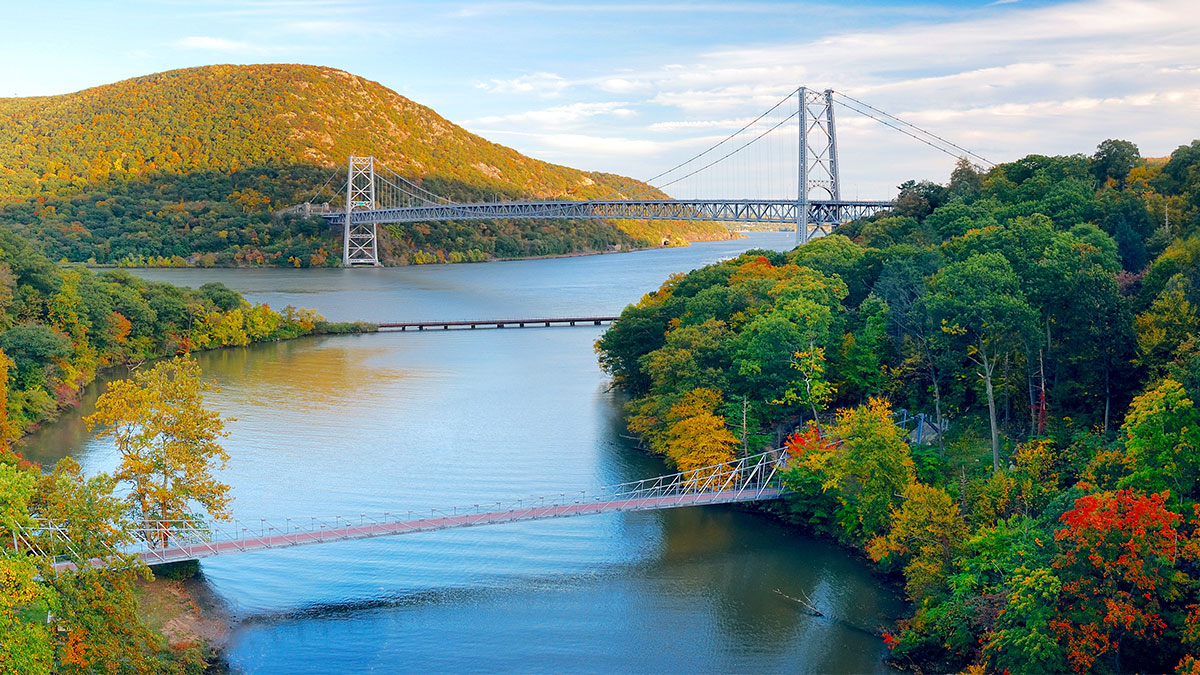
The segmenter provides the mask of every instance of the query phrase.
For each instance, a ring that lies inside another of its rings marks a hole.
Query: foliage
[[[367,326],[327,324],[318,314],[288,307],[281,314],[264,305],[250,305],[238,294],[220,284],[208,284],[197,290],[144,281],[122,270],[98,274],[77,268],[58,268],[10,232],[0,229],[0,288],[4,287],[7,270],[9,299],[0,303],[0,365],[7,385],[0,421],[0,443],[4,446],[78,399],[79,393],[106,366],[132,364],[167,355],[338,330],[367,330]]]
[[[1195,407],[1188,393],[1180,383],[1168,378],[1162,381],[1155,387],[1135,398],[1130,407],[1123,429],[1126,434],[1125,447],[1132,461],[1133,471],[1122,483],[1148,492],[1169,491],[1181,507],[1200,501],[1200,410]]]
[[[114,477],[130,484],[129,499],[136,517],[147,520],[172,521],[199,518],[196,508],[218,519],[228,517],[229,487],[217,481],[213,474],[229,458],[218,441],[227,435],[221,415],[203,408],[202,394],[212,386],[201,380],[199,365],[194,359],[178,357],[159,363],[149,370],[137,373],[133,379],[113,382],[96,402],[96,412],[86,419],[89,428],[100,427],[97,439],[112,435],[121,460]]]
[[[299,65],[215,65],[160,73],[60,96],[0,100],[0,222],[23,234],[54,259],[125,266],[243,265],[330,266],[340,263],[340,232],[317,217],[271,213],[310,200],[326,203],[346,174],[320,189],[349,155],[373,155],[408,179],[444,197],[463,201],[606,197],[647,188],[636,181],[612,174],[580,171],[535,160],[474,135],[375,82],[334,69]],[[665,221],[544,221],[522,220],[419,224],[381,228],[383,258],[400,263],[446,262],[622,249],[729,236],[721,224]]]
[[[917,603],[928,593],[938,589],[950,571],[953,562],[965,544],[967,529],[957,506],[944,490],[913,481],[904,489],[902,505],[892,508],[890,527],[885,535],[876,536],[867,548],[874,561],[895,557],[907,560],[904,571],[908,596]]]
[[[883,400],[871,399],[867,405],[840,411],[835,424],[828,429],[829,440],[805,452],[790,471],[811,474],[820,480],[822,490],[833,494],[841,508],[837,517],[844,537],[852,541],[868,541],[885,531],[892,507],[914,478],[915,471],[908,447],[891,418],[891,409]]]
[[[1174,599],[1181,579],[1175,572],[1180,551],[1179,515],[1165,509],[1167,493],[1143,495],[1124,491],[1099,493],[1082,497],[1061,518],[1064,527],[1054,534],[1062,550],[1054,565],[1063,579],[1058,616],[1049,625],[1063,640],[1070,666],[1079,673],[1094,670],[1099,659],[1112,658],[1114,671],[1122,671],[1119,658],[1124,642],[1153,643],[1168,626],[1162,615],[1165,603]]]
[[[749,437],[787,439],[788,463],[783,475],[787,518],[867,552],[886,571],[902,571],[913,611],[884,636],[896,663],[920,672],[1200,671],[1200,412],[1194,407],[1200,376],[1200,140],[1178,148],[1166,162],[1142,159],[1133,143],[1108,139],[1091,156],[1030,156],[982,172],[961,161],[947,184],[906,181],[892,211],[851,223],[785,255],[757,252],[678,276],[625,312],[596,346],[603,366],[632,397],[630,428],[657,448],[671,407],[691,390],[720,389],[733,401],[748,401]],[[879,397],[948,425],[935,446],[910,450]]]
[[[724,418],[714,413],[721,402],[721,392],[709,389],[696,389],[684,396],[682,400],[671,408],[669,419],[671,423],[666,433],[665,451],[667,456],[674,461],[681,471],[688,471],[727,462],[736,459],[734,451],[738,444],[737,439],[727,429]]]

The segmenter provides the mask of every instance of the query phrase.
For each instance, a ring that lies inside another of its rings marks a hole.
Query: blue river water
[[[666,511],[605,515],[492,526],[216,557],[202,561],[203,575],[236,620],[226,651],[233,668],[249,673],[410,672],[869,672],[885,670],[880,628],[903,609],[893,589],[879,583],[860,559],[757,513],[733,507],[697,507]],[[636,450],[623,429],[620,397],[597,366],[593,345],[603,328],[591,327],[409,332],[314,338],[199,354],[205,374],[221,387],[207,400],[232,421],[226,446],[232,457],[220,479],[232,486],[235,516],[276,519],[414,510],[552,495],[664,473],[663,463]],[[615,314],[668,277],[757,247],[784,250],[793,244],[789,233],[758,233],[741,240],[601,256],[443,266],[341,270],[146,270],[140,276],[192,286],[219,280],[256,302],[314,308],[330,319],[371,321]],[[102,384],[95,386],[81,407],[29,440],[25,453],[45,463],[70,453],[89,471],[111,470],[117,460],[111,443],[91,440],[80,424]],[[809,598],[826,616],[814,618],[786,596]]]

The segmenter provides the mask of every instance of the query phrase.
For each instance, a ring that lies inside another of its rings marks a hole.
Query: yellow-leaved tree
[[[114,477],[130,486],[129,500],[136,517],[151,521],[200,520],[206,515],[217,519],[228,518],[229,486],[218,481],[213,473],[228,461],[228,454],[218,441],[227,436],[220,414],[203,407],[203,394],[212,386],[202,381],[198,363],[189,357],[177,357],[159,363],[147,371],[137,373],[133,379],[114,382],[98,400],[96,412],[85,420],[90,428],[100,427],[96,438],[112,437],[122,458]],[[164,526],[159,534],[147,536],[152,545],[165,545],[171,526]]]
[[[680,471],[688,471],[734,460],[736,456],[734,450],[740,443],[727,428],[724,417],[715,413],[722,400],[721,390],[698,388],[687,394],[671,408],[670,417],[671,425],[666,433],[666,453],[677,465]]]

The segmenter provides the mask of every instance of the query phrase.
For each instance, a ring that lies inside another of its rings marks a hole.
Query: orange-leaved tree
[[[188,357],[178,357],[158,363],[150,370],[138,373],[133,379],[114,382],[98,400],[96,412],[85,420],[90,428],[100,427],[96,438],[112,437],[122,458],[114,477],[130,485],[129,498],[135,517],[151,521],[192,521],[207,515],[220,519],[228,516],[229,486],[218,481],[214,474],[228,459],[228,454],[218,441],[227,436],[221,415],[204,407],[202,394],[212,386],[201,379],[199,365]],[[165,525],[158,533],[147,537],[152,544],[165,545],[171,526]]]

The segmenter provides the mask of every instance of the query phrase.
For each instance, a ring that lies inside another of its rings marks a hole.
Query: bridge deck
[[[800,206],[796,200],[754,200],[694,199],[690,200],[594,200],[527,202],[446,203],[393,207],[384,206],[354,210],[350,215],[351,223],[358,224],[429,222],[451,220],[540,219],[605,219],[674,220],[745,223],[796,224]],[[824,227],[871,215],[893,206],[889,201],[849,201],[811,200],[807,206],[808,223]],[[335,224],[344,225],[345,211],[328,210],[312,212]]]
[[[137,557],[148,565],[155,565],[194,560],[226,553],[245,552],[467,527],[606,513],[664,509],[700,505],[724,504],[775,499],[782,496],[783,490],[775,487],[761,487],[754,489],[741,489],[655,497],[645,497],[518,508],[479,513],[447,514],[435,511],[428,517],[382,522],[369,522],[322,529],[302,529],[304,525],[295,525],[296,531],[265,524],[261,531],[248,533],[239,538],[223,539],[142,551]],[[71,569],[76,566],[70,562],[59,562],[54,565],[56,570]],[[93,560],[93,564],[103,564],[101,560]]]
[[[618,317],[612,316],[584,316],[578,317],[502,319],[473,320],[387,322],[376,324],[380,330],[396,330],[405,331],[410,329],[423,330],[430,328],[440,328],[444,330],[455,328],[503,328],[516,327],[520,328],[533,327],[592,325],[597,326],[610,323]]]

